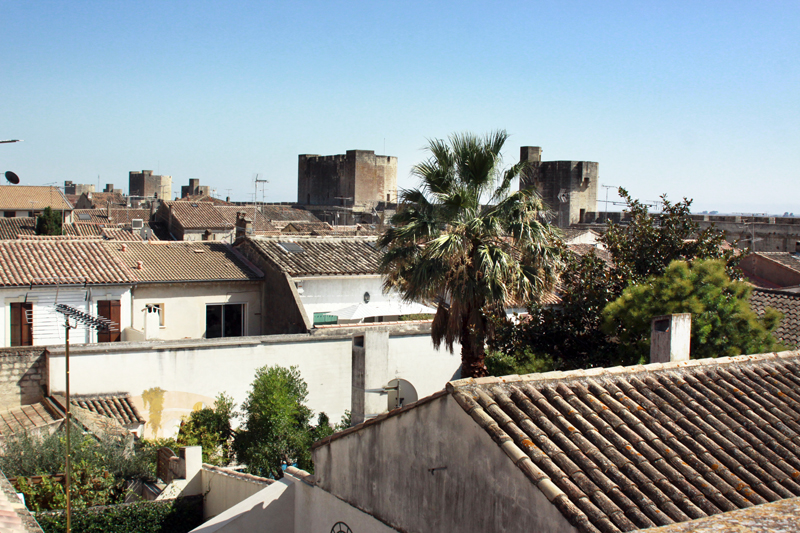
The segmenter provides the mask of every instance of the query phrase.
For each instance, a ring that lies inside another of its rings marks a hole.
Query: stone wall
[[[588,212],[597,212],[597,201],[599,186],[599,166],[597,162],[577,161],[541,161],[541,147],[521,147],[521,161],[527,161],[531,167],[520,178],[520,189],[535,188],[541,195],[547,205],[556,215],[555,222],[559,227],[566,228],[573,224],[584,222]]]
[[[23,405],[29,405],[40,401],[47,392],[48,388],[48,372],[46,352],[45,348],[29,347],[23,348],[8,348],[0,349],[0,409],[5,410]]]
[[[397,202],[397,157],[376,155],[374,151],[358,150],[351,150],[342,155],[323,156],[317,155],[299,155],[298,168],[298,203],[304,205],[355,207],[369,205],[376,206],[380,202]]]

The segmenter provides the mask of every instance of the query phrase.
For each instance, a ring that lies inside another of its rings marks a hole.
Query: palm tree
[[[519,163],[502,172],[500,152],[508,136],[504,130],[481,137],[468,133],[451,135],[449,142],[438,139],[429,141],[429,159],[415,166],[411,172],[422,180],[419,188],[401,191],[401,206],[391,220],[392,226],[381,237],[378,244],[385,250],[381,268],[385,275],[384,290],[398,289],[405,300],[423,302],[438,308],[430,331],[437,350],[443,342],[452,353],[455,341],[461,343],[462,377],[486,375],[484,344],[488,330],[487,313],[502,312],[513,303],[531,301],[552,288],[560,265],[556,231],[547,221],[546,207],[538,194],[530,190],[510,192],[511,181],[526,169],[526,163]]]

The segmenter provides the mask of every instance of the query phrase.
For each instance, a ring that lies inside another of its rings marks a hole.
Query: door
[[[32,346],[32,303],[11,303],[10,308],[11,346]]]
[[[98,331],[98,342],[118,342],[121,340],[120,311],[120,301],[116,300],[104,300],[97,302],[98,312],[98,316],[111,320],[113,323],[113,331]]]

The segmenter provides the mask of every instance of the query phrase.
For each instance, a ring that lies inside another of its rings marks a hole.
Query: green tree
[[[608,305],[603,313],[603,330],[610,335],[617,335],[619,342],[617,353],[621,364],[643,363],[648,360],[652,317],[674,313],[692,313],[691,352],[693,358],[704,358],[773,351],[779,347],[772,334],[783,316],[770,308],[761,319],[749,307],[750,287],[745,283],[731,280],[726,273],[724,261],[718,260],[701,260],[690,264],[684,261],[673,261],[662,275],[648,278],[645,282],[629,286],[618,299]]]
[[[324,412],[319,414],[317,426],[311,424],[312,412],[305,404],[307,396],[307,386],[296,367],[286,368],[278,366],[266,366],[257,370],[251,390],[242,406],[243,425],[234,435],[233,447],[238,461],[247,465],[248,471],[256,475],[279,478],[284,474],[281,466],[297,464],[299,468],[313,471],[310,449],[312,442],[334,433]]]
[[[237,415],[234,411],[235,405],[232,398],[221,392],[217,397],[213,408],[208,407],[194,411],[182,421],[177,441],[180,446],[191,446],[198,445],[203,447],[203,461],[207,463],[222,466],[227,465],[230,461],[231,457],[230,440],[233,434],[231,420]]]
[[[379,245],[385,249],[382,264],[385,290],[397,289],[406,300],[425,302],[438,308],[432,326],[432,340],[438,349],[442,343],[452,352],[455,341],[461,343],[462,377],[486,375],[485,342],[489,328],[487,313],[501,313],[506,306],[536,298],[554,285],[560,263],[555,230],[546,220],[546,207],[538,194],[530,190],[510,192],[511,182],[527,167],[525,162],[501,171],[501,150],[508,136],[505,131],[498,131],[482,137],[467,133],[451,135],[448,142],[438,139],[429,141],[430,158],[415,166],[412,171],[421,181],[420,188],[402,191],[400,210],[391,220],[392,226],[379,238]]]
[[[610,365],[620,347],[601,329],[603,308],[620,296],[625,288],[645,281],[648,277],[663,274],[672,260],[694,261],[700,259],[719,259],[725,261],[728,274],[735,278],[739,275],[736,265],[738,260],[732,248],[725,245],[724,233],[711,228],[702,231],[690,215],[691,200],[686,199],[674,204],[662,196],[663,208],[661,213],[650,214],[646,205],[632,198],[623,188],[619,193],[626,201],[630,219],[624,224],[609,223],[607,231],[600,239],[611,255],[612,264],[608,265],[592,253],[581,257],[569,254],[560,279],[558,291],[562,300],[559,306],[542,306],[535,302],[529,303],[529,316],[517,324],[500,319],[496,321],[494,339],[489,348],[516,356],[517,370],[522,371],[538,358],[541,365],[550,360],[554,369],[571,369]]]
[[[48,205],[37,218],[35,232],[38,235],[62,235],[62,230],[61,215],[53,210]]]
[[[697,259],[721,259],[726,262],[730,275],[737,279],[738,273],[733,269],[738,261],[732,247],[726,246],[725,233],[710,227],[701,231],[697,222],[692,219],[690,209],[692,201],[685,198],[674,204],[667,200],[666,195],[662,195],[662,212],[657,214],[650,214],[646,205],[631,197],[625,189],[619,188],[619,194],[626,201],[630,221],[626,224],[609,223],[606,233],[600,239],[612,256],[617,276],[623,283],[615,289],[620,292],[629,284],[642,282],[648,277],[662,275],[673,260],[690,261]]]

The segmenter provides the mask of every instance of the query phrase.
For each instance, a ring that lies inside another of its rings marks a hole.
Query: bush
[[[103,533],[112,531],[116,533],[186,533],[203,523],[203,496],[199,495],[172,500],[166,500],[73,510],[71,518],[71,530],[75,533]],[[66,511],[36,513],[35,517],[45,533],[62,533],[66,531]]]
[[[230,440],[232,436],[231,419],[236,416],[234,409],[235,405],[232,398],[222,393],[217,397],[213,408],[205,408],[194,411],[182,421],[179,434],[177,439],[180,446],[202,446],[203,462],[220,466],[227,465],[230,461],[231,457]]]

